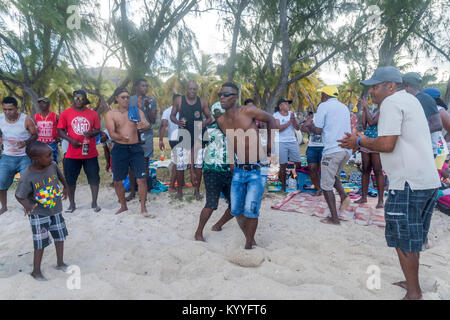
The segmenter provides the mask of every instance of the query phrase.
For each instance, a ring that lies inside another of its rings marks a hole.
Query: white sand
[[[113,215],[118,205],[113,189],[105,188],[100,191],[99,202],[103,209],[100,213],[95,213],[89,208],[90,192],[88,187],[79,187],[77,191],[78,209],[72,214],[64,214],[70,234],[65,244],[65,260],[67,264],[79,266],[81,271],[81,290],[68,290],[66,284],[69,274],[54,269],[56,259],[54,245],[47,248],[43,258],[42,272],[50,281],[38,282],[29,275],[32,269],[33,250],[29,223],[20,206],[13,198],[13,192],[9,193],[9,211],[0,217],[0,299],[395,299],[401,299],[405,294],[404,290],[390,283],[404,279],[394,250],[386,246],[383,227],[357,225],[353,222],[345,222],[339,227],[321,224],[318,218],[305,214],[276,211],[269,208],[281,195],[269,195],[264,199],[256,240],[259,246],[251,251],[243,251],[244,237],[234,220],[229,222],[220,233],[209,230],[225,210],[224,200],[205,228],[206,243],[193,241],[193,237],[204,201],[178,204],[169,198],[168,194],[150,195],[149,210],[157,216],[153,219],[145,219],[140,215],[138,202],[134,200],[130,205],[130,211],[118,216]],[[420,279],[425,299],[450,299],[450,217],[436,211],[433,217],[430,234],[431,248],[421,254]],[[381,272],[381,290],[370,290],[365,286],[369,276],[366,272],[369,265],[379,265]],[[239,265],[251,265],[255,267],[243,267]]]

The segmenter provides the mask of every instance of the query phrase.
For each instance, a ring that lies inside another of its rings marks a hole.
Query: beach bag
[[[436,207],[438,210],[445,214],[450,216],[450,207],[442,202],[440,201],[438,201]]]

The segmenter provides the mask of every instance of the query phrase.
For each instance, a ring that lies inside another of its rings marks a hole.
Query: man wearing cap
[[[341,148],[338,144],[337,140],[344,134],[351,131],[350,113],[347,107],[336,99],[339,94],[338,89],[334,86],[327,86],[318,91],[322,93],[321,102],[313,121],[312,117],[305,121],[304,126],[308,128],[311,133],[322,135],[322,140],[324,147],[321,165],[321,177],[320,184],[332,216],[321,221],[325,223],[338,225],[340,224],[338,215],[333,187],[338,191],[341,200],[340,211],[346,210],[350,204],[350,199],[344,190],[340,181],[339,174],[349,160],[351,152],[349,150]]]
[[[50,111],[50,100],[44,97],[38,98],[38,105],[41,112],[34,115],[34,119],[37,127],[38,133],[38,141],[48,144],[52,148],[53,152],[53,158],[55,162],[58,162],[58,158],[59,152],[58,143],[60,140],[58,136],[57,126],[59,117],[56,113]]]
[[[221,193],[223,194],[228,205],[227,209],[222,217],[212,228],[213,231],[221,231],[222,226],[234,217],[230,213],[231,209],[230,194],[234,165],[227,164],[227,140],[225,135],[218,126],[217,121],[225,112],[220,103],[216,102],[212,107],[211,112],[215,121],[206,128],[203,141],[206,142],[205,152],[203,166],[203,174],[206,193],[206,203],[201,213],[197,230],[194,237],[198,241],[205,241],[203,235],[203,230],[205,225],[213,213],[217,209]]]
[[[389,178],[389,195],[385,207],[385,217],[386,223],[385,234],[388,246],[396,248],[399,259],[406,281],[394,283],[408,290],[405,299],[420,299],[422,295],[418,277],[420,252],[427,237],[428,232],[440,181],[435,165],[429,135],[429,129],[423,108],[418,100],[412,95],[407,93],[402,86],[403,79],[401,74],[395,67],[378,67],[371,79],[362,82],[362,84],[371,87],[369,92],[374,103],[380,105],[380,113],[378,125],[378,138],[372,139],[360,134],[352,134],[348,133],[339,141],[342,148],[356,149],[362,147],[380,152],[382,165]]]
[[[441,139],[442,122],[437,106],[436,101],[432,97],[427,94],[419,91],[422,89],[422,77],[418,73],[412,72],[408,72],[403,77],[403,84],[406,91],[411,94],[415,96],[419,101],[423,109],[428,122],[429,132],[431,135],[432,147],[434,156],[436,157],[438,150],[439,139]]]
[[[128,169],[130,168],[137,180],[139,197],[141,206],[141,213],[146,217],[150,217],[147,212],[146,204],[147,194],[146,165],[143,148],[139,141],[138,130],[148,130],[150,126],[146,119],[142,110],[136,108],[138,115],[134,118],[130,118],[130,108],[129,103],[130,95],[126,88],[118,88],[114,93],[115,100],[118,104],[117,109],[108,111],[105,118],[108,133],[114,141],[114,146],[111,151],[114,185],[121,207],[115,214],[119,214],[128,210],[123,183],[128,174]]]
[[[37,140],[37,131],[33,120],[25,114],[18,111],[18,103],[16,99],[12,97],[5,97],[2,102],[2,106],[3,112],[0,116],[0,129],[2,133],[2,142],[4,150],[0,160],[0,202],[1,204],[0,215],[7,211],[7,191],[14,180],[14,176],[18,173],[22,174],[27,169],[31,163],[30,159],[26,154],[25,150],[27,145],[32,141]]]
[[[61,113],[57,128],[59,137],[68,141],[69,145],[65,156],[64,167],[65,177],[69,187],[69,197],[70,205],[66,212],[72,212],[76,210],[75,199],[76,184],[82,166],[87,177],[91,190],[92,200],[91,207],[98,213],[101,209],[97,203],[100,181],[98,157],[95,137],[100,134],[100,120],[98,114],[94,111],[87,108],[87,106],[90,102],[87,97],[87,93],[83,90],[77,90],[73,92],[74,100],[72,107],[66,110]],[[86,146],[83,151],[83,142],[87,142]]]
[[[292,104],[292,100],[288,100],[283,98],[278,101],[276,111],[273,117],[275,118],[279,132],[278,137],[278,142],[275,137],[275,143],[278,144],[280,169],[279,176],[282,186],[282,191],[286,192],[286,169],[288,161],[294,162],[297,168],[301,166],[301,157],[299,145],[294,130],[300,130],[300,125],[296,118],[294,113],[289,111],[289,105]]]

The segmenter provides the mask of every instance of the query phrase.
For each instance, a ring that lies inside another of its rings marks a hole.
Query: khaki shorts
[[[323,155],[321,165],[321,180],[320,182],[322,190],[328,191],[332,191],[335,183],[335,179],[344,167],[348,161],[350,157],[350,153],[344,151]]]

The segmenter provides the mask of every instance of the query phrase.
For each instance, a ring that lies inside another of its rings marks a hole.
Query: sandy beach
[[[131,201],[128,212],[117,216],[113,214],[118,207],[114,189],[106,187],[100,189],[99,204],[104,210],[96,214],[89,207],[90,195],[89,186],[78,187],[76,196],[78,208],[73,214],[64,213],[69,233],[65,246],[65,263],[79,266],[81,273],[81,289],[69,290],[66,285],[70,275],[54,269],[56,259],[54,245],[47,248],[42,263],[42,271],[48,282],[38,282],[29,275],[32,269],[33,251],[30,225],[20,205],[15,201],[13,192],[8,192],[9,211],[0,217],[0,299],[241,299],[355,299],[398,300],[404,296],[405,290],[390,284],[403,278],[395,251],[386,245],[383,227],[359,225],[352,221],[342,223],[340,227],[322,224],[319,218],[307,214],[271,210],[271,205],[283,197],[279,194],[266,194],[261,209],[261,217],[256,235],[257,248],[250,251],[243,250],[244,236],[233,219],[221,232],[211,232],[210,228],[226,209],[226,203],[221,199],[219,210],[215,212],[205,228],[205,243],[194,241],[193,237],[204,200],[178,203],[171,199],[168,193],[149,194],[149,209],[156,218],[146,219],[140,215],[138,200]],[[420,277],[425,300],[450,299],[450,217],[435,210],[429,236],[431,248],[421,254]],[[368,290],[366,283],[370,275],[366,271],[372,264],[380,267],[381,285],[380,290]],[[63,201],[65,209],[69,201]]]

